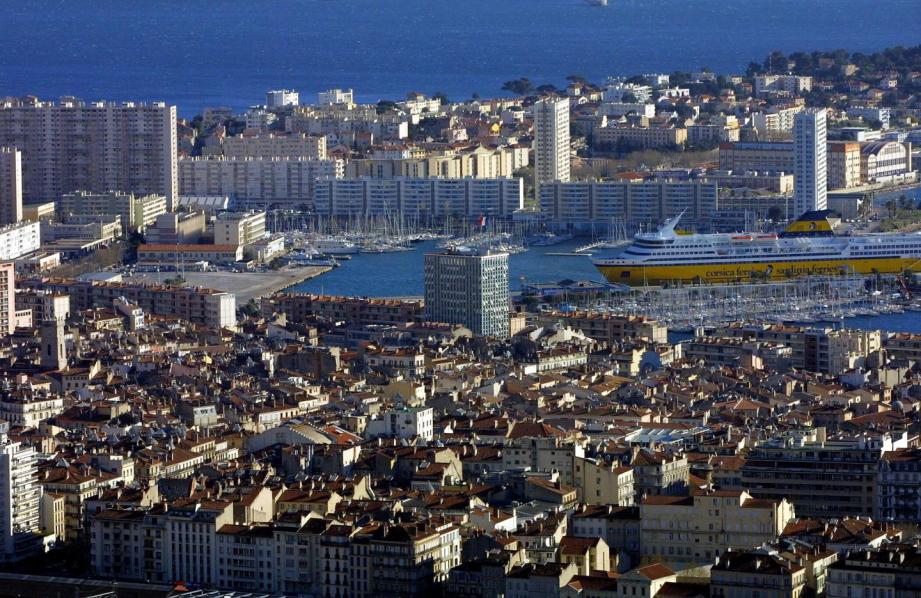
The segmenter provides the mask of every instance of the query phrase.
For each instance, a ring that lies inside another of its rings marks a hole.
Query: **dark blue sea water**
[[[707,67],[720,71],[741,71],[752,60],[761,60],[772,50],[828,50],[840,48],[869,52],[893,45],[918,43],[921,3],[917,0],[698,0],[611,0],[608,7],[590,7],[582,0],[146,0],[137,3],[121,0],[5,0],[0,15],[0,95],[34,94],[49,98],[70,94],[89,99],[161,99],[178,105],[182,115],[190,116],[209,104],[239,108],[262,102],[267,88],[295,87],[307,96],[332,86],[354,87],[362,101],[401,97],[408,91],[444,91],[454,98],[498,94],[502,82],[525,75],[538,83],[563,84],[565,75],[577,73],[598,80],[608,75]]]

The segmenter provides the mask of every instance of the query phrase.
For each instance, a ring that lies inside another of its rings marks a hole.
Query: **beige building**
[[[861,157],[860,144],[853,142],[840,142],[834,141],[828,143],[827,163],[828,189],[845,189],[858,186],[862,184],[861,165]]]
[[[439,177],[448,179],[471,178],[482,178],[489,179],[511,177],[517,169],[529,165],[528,149],[515,147],[491,149],[480,146],[471,151],[447,152],[442,155],[436,155],[419,158],[389,159],[360,159],[350,161],[346,167],[346,176],[350,178],[366,177],[377,178],[392,178],[403,177],[416,178]]]
[[[575,457],[574,463],[573,482],[578,494],[578,501],[589,504],[601,504],[621,506],[630,506],[634,504],[634,479],[633,470],[629,467],[614,465],[582,457]]]
[[[214,225],[214,244],[221,245],[242,246],[251,244],[262,239],[266,236],[266,212],[225,212],[218,215]]]
[[[596,147],[613,147],[620,143],[626,144],[632,148],[641,149],[653,149],[683,146],[687,141],[687,129],[675,127],[642,127],[615,125],[595,129],[593,141]]]
[[[23,206],[23,220],[34,222],[38,222],[44,220],[49,220],[55,218],[56,208],[56,202],[45,202],[43,203],[27,204]]]
[[[327,157],[327,144],[324,136],[295,133],[280,135],[272,133],[252,134],[244,134],[225,138],[221,147],[224,156],[238,158],[270,158],[279,157],[296,158],[300,157],[324,161]]]
[[[737,490],[703,492],[693,496],[649,496],[640,504],[641,546],[642,558],[652,561],[662,561],[672,566],[680,568],[710,563],[729,549],[747,549],[760,546],[779,537],[786,524],[795,517],[793,505],[785,500],[754,499],[748,492]]]
[[[15,148],[0,147],[0,225],[18,223],[23,217],[23,204],[21,152]]]
[[[115,215],[120,216],[124,231],[142,231],[148,226],[154,223],[158,216],[167,212],[167,198],[161,195],[136,196],[132,193],[117,191],[110,191],[98,193],[83,191],[76,191],[62,196],[57,211],[62,218],[69,215],[80,216],[94,216]]]
[[[87,103],[68,97],[58,103],[27,99],[0,102],[0,146],[14,146],[22,152],[23,197],[28,202],[56,200],[66,193],[83,189],[97,194],[115,189],[141,194],[155,194],[164,196],[170,208],[178,201],[176,107],[157,102],[149,104],[92,102]]]

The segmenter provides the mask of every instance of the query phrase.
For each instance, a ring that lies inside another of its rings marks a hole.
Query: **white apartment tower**
[[[26,99],[0,102],[0,146],[15,146],[22,154],[23,197],[28,202],[56,201],[65,193],[81,190],[100,193],[115,190],[140,194],[157,194],[165,196],[170,210],[178,201],[176,107],[157,102],[149,104],[92,102],[87,103],[71,98],[64,98],[58,103]]]
[[[5,263],[0,263],[0,336],[4,336],[13,334],[16,328],[15,283],[15,266],[13,262],[7,262]]]
[[[462,324],[478,335],[505,338],[509,337],[509,306],[508,253],[480,253],[452,251],[445,253],[426,254],[424,261],[424,282],[425,316],[428,321]]]
[[[565,98],[547,98],[537,102],[533,107],[534,127],[535,182],[539,197],[539,188],[541,184],[570,180],[570,134],[569,101]]]
[[[16,148],[0,147],[0,225],[19,223],[22,218],[22,182],[21,153]]]
[[[810,210],[824,210],[827,206],[827,138],[826,109],[806,110],[795,116],[793,132],[794,145],[794,218]]]
[[[0,421],[0,528],[2,528],[3,561],[15,561],[29,556],[41,547],[40,525],[39,523],[41,488],[37,480],[37,456],[33,448],[24,446],[18,442],[11,442],[7,435],[9,426],[8,422]]]
[[[267,103],[268,108],[275,109],[297,106],[299,103],[299,93],[293,90],[283,89],[281,90],[271,90],[267,92],[266,105]]]

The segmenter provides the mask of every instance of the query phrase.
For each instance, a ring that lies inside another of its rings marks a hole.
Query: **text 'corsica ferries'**
[[[837,219],[832,210],[806,212],[780,234],[745,233],[725,234],[684,234],[674,230],[682,215],[669,220],[655,232],[637,234],[632,243],[615,256],[593,260],[594,264],[610,282],[637,286],[673,283],[716,283],[779,280],[811,275],[898,273],[921,269],[921,233],[903,233],[838,236],[833,232]]]

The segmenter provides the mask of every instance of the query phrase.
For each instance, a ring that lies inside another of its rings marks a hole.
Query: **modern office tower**
[[[570,158],[569,103],[568,99],[547,98],[537,102],[533,107],[534,125],[535,183],[538,190],[541,184],[570,180]]]
[[[808,211],[827,209],[827,152],[826,129],[826,109],[804,111],[796,115],[793,134],[794,140],[794,216],[798,216]]]
[[[69,215],[78,216],[120,216],[122,231],[142,231],[148,226],[152,225],[161,214],[167,213],[167,202],[165,196],[153,194],[145,196],[136,196],[132,193],[127,193],[119,191],[112,191],[97,193],[80,191],[65,194],[60,198],[58,209],[59,216],[63,218]]]
[[[450,251],[445,253],[426,254],[424,262],[424,282],[425,316],[428,321],[462,324],[478,335],[505,338],[509,336],[509,306],[508,253],[481,253],[457,251]]]
[[[21,153],[16,148],[0,147],[0,225],[15,224],[23,218]]]
[[[15,333],[15,309],[15,265],[11,262],[0,263],[0,337]]]
[[[41,348],[40,365],[45,368],[49,368],[55,370],[61,370],[67,368],[67,353],[66,348],[64,322],[63,318],[57,317],[49,317],[42,321],[40,330]]]
[[[128,102],[119,104],[102,102],[85,103],[73,98],[64,98],[58,103],[26,99],[0,102],[0,146],[13,146],[22,152],[23,197],[28,202],[56,201],[65,193],[81,190],[102,193],[110,190],[166,196],[169,209],[178,201],[176,108],[163,103],[139,104]]]
[[[271,90],[267,92],[267,99],[266,103],[269,108],[283,108],[291,106],[297,106],[299,103],[299,94],[297,91],[284,89],[285,90]]]
[[[41,547],[39,512],[41,489],[37,479],[37,456],[33,448],[24,446],[18,442],[11,442],[8,436],[9,423],[0,420],[0,528],[3,544],[2,561],[16,561],[31,555]]]

